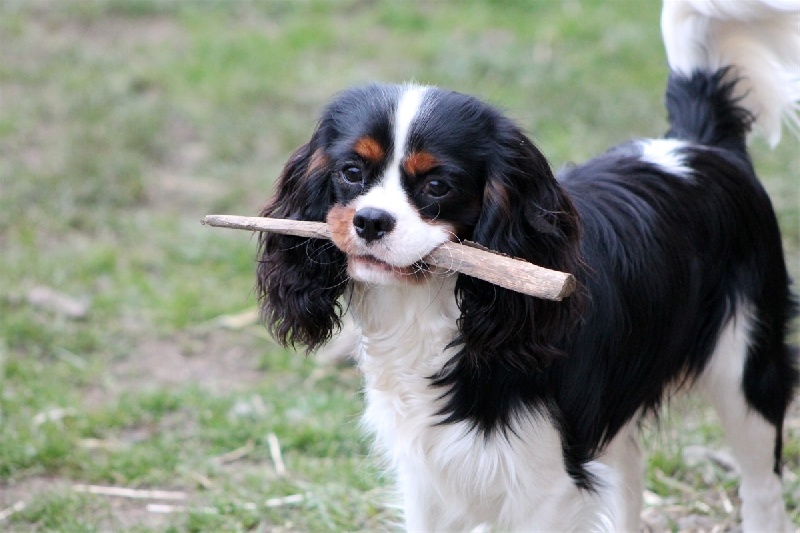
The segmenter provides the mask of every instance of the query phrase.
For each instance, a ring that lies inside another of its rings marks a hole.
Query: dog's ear
[[[555,178],[545,157],[515,125],[504,120],[496,133],[497,144],[489,161],[480,216],[472,236],[474,241],[490,249],[553,269],[574,273],[580,262],[578,217],[572,203]],[[557,346],[574,324],[580,299],[575,295],[560,302],[551,302],[504,289],[472,277],[460,275],[456,287],[458,302],[460,307],[459,336],[455,344],[462,344],[462,355],[477,365],[481,357],[504,357],[504,364],[530,372],[547,365],[562,353]]]
[[[346,257],[332,243],[326,240],[266,233],[260,233],[257,272],[257,290],[262,318],[275,339],[285,346],[305,346],[309,352],[330,339],[334,331],[340,327],[342,310],[338,300],[346,288]],[[321,146],[317,132],[309,143],[296,150],[286,164],[277,182],[275,195],[259,216],[324,222],[333,202],[333,193],[330,181],[330,160]]]

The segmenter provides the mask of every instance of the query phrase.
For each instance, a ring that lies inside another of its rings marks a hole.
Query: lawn
[[[658,136],[666,130],[662,100],[666,72],[655,1],[359,1],[0,0],[0,530],[22,531],[325,531],[390,529],[398,515],[391,505],[391,481],[383,474],[357,421],[362,407],[359,376],[352,366],[324,364],[276,346],[254,316],[255,240],[250,234],[203,227],[198,222],[207,213],[257,214],[289,153],[308,138],[321,107],[337,91],[366,81],[420,81],[475,94],[503,108],[527,130],[556,167],[591,156],[617,142],[636,136]],[[714,418],[701,404],[678,402],[644,433],[649,453],[645,518],[654,530],[723,530],[736,524],[736,477]],[[774,152],[758,141],[753,144],[754,160],[778,210],[791,271],[800,278],[800,152],[797,139],[787,136]],[[786,495],[794,521],[800,523],[800,410],[797,406],[787,424]]]

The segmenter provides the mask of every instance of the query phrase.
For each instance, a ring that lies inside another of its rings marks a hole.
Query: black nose
[[[353,220],[357,235],[366,241],[370,242],[381,239],[395,227],[396,220],[393,216],[384,210],[373,208],[362,208],[355,213]]]

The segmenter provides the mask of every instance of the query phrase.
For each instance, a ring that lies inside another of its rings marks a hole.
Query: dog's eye
[[[349,183],[360,183],[363,177],[363,173],[360,168],[351,165],[342,169],[339,173],[343,180]]]
[[[423,190],[425,194],[433,198],[440,198],[446,195],[450,191],[451,187],[442,181],[438,180],[432,180],[427,182]]]

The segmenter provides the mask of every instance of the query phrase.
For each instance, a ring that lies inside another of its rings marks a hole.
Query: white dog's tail
[[[753,115],[755,130],[763,135],[772,146],[779,143],[783,121],[796,134],[800,134],[800,0],[665,0],[662,15],[662,30],[669,64],[672,71],[687,78],[698,72],[714,73],[729,67],[727,75],[737,79],[734,95],[738,105]]]

